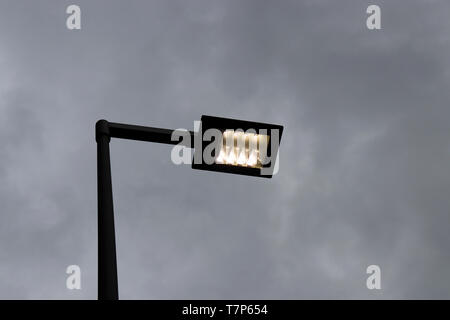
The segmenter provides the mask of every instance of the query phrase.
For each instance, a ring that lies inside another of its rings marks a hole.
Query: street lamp
[[[283,128],[283,126],[208,116],[202,116],[201,127],[199,133],[187,132],[188,143],[184,142],[184,147],[194,148],[194,157],[191,168],[198,169],[272,178],[274,167]],[[96,124],[98,195],[98,300],[118,300],[118,286],[112,187],[109,143],[112,138],[118,138],[176,145],[183,144],[183,139],[173,139],[174,130],[115,123],[100,119]],[[215,139],[214,143],[215,148],[211,148],[209,143],[202,138],[206,136],[211,140]],[[209,160],[206,156],[208,149],[211,156]]]

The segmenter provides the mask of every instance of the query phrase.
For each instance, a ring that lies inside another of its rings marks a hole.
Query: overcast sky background
[[[97,211],[95,122],[99,119],[157,127],[193,129],[193,122],[204,114],[281,124],[285,126],[280,149],[280,171],[272,180],[194,170],[187,166],[176,166],[170,162],[170,146],[139,142],[112,140],[111,147],[120,295],[123,299],[181,299],[426,298],[450,298],[450,34],[450,1],[326,1],[276,0],[47,1],[0,0],[0,299],[96,299],[97,290]],[[65,268],[74,263],[82,268],[82,290],[67,291]],[[373,263],[382,267],[382,291],[366,289],[366,268]],[[382,31],[369,31],[366,26],[368,4],[379,4],[382,11]],[[82,12],[82,30],[66,30],[67,5],[79,4]]]

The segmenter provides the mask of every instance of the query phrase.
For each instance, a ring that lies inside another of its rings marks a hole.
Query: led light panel
[[[208,165],[203,158],[203,151],[210,141],[202,141],[202,147],[195,150],[197,154],[197,159],[201,159],[201,163],[195,163],[195,155],[193,160],[192,167],[196,169],[216,171],[255,176],[271,178],[283,129],[283,126],[232,119],[208,116],[203,115],[201,119],[201,138],[206,130],[211,129],[218,129],[222,134],[222,144],[219,152],[214,155],[214,162]],[[271,138],[275,132],[273,131],[277,131],[278,143],[272,144]]]

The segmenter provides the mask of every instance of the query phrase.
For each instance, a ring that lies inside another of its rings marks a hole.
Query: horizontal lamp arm
[[[167,144],[175,145],[179,144],[180,139],[176,140],[171,140],[172,133],[176,130],[151,127],[132,125],[119,123],[109,122],[105,120],[100,120],[97,124],[97,136],[102,134],[106,135],[110,138],[114,138],[143,141]],[[193,149],[195,132],[189,131],[190,139],[190,145],[185,146]]]

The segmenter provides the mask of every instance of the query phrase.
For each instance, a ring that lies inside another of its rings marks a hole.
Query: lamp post
[[[98,300],[118,300],[118,286],[114,218],[111,172],[109,144],[112,138],[126,139],[177,145],[180,141],[172,140],[172,134],[174,130],[115,123],[100,119],[96,124],[97,162],[98,204]],[[237,146],[237,140],[232,137],[227,140],[232,140],[231,152],[229,146],[227,153],[233,155],[209,165],[203,162],[196,164],[192,163],[193,169],[199,169],[257,176],[272,177],[272,174],[261,174],[264,166],[256,160],[250,160],[252,152],[248,150],[248,141],[252,136],[247,138],[247,146],[244,138],[243,143],[244,147],[242,153],[249,159],[244,163],[238,163],[230,158],[236,159],[235,154],[239,149],[234,150],[232,146]],[[281,139],[282,126],[273,125],[230,119],[206,116],[202,116],[202,127],[219,129],[223,134],[223,139],[229,135],[229,129],[235,129],[240,128],[246,130],[251,128],[258,129],[281,130],[278,141]],[[190,131],[190,143],[184,147],[194,148],[194,132]],[[203,152],[204,146],[202,141],[201,147],[194,152]],[[272,153],[276,154],[277,150],[272,149]],[[261,148],[259,141],[256,147]],[[203,131],[198,132],[202,135]],[[217,155],[216,159],[221,158]]]

